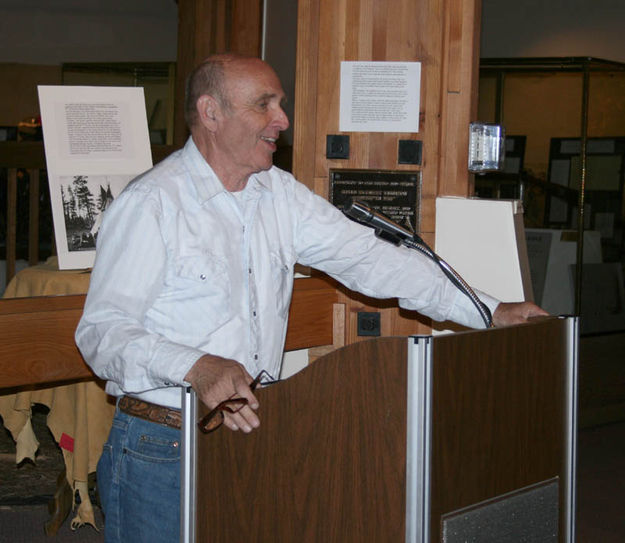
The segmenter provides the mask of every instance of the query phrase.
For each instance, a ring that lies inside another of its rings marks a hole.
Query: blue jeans
[[[181,434],[178,430],[130,416],[117,410],[113,422],[112,428],[97,467],[97,484],[105,519],[105,539],[106,543],[178,542],[180,534],[180,448]]]

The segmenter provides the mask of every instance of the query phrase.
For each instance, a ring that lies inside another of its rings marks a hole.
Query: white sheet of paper
[[[339,131],[344,132],[388,132],[417,133],[419,129],[420,85],[421,62],[384,62],[342,61],[341,68],[340,107]]]
[[[150,168],[152,163],[143,87],[129,87],[39,86],[38,88],[58,259],[60,269],[76,269],[92,267],[95,257],[95,243],[103,212],[131,179]]]

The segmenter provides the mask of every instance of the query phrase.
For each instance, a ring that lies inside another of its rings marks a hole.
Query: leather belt
[[[118,403],[118,408],[123,412],[132,416],[180,430],[182,425],[182,418],[181,411],[174,409],[162,406],[127,396],[122,396]]]

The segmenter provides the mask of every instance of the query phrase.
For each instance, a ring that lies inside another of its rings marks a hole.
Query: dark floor
[[[47,407],[36,405],[33,409],[33,427],[40,444],[34,464],[27,460],[16,466],[15,461],[15,446],[10,434],[4,427],[0,427],[0,543],[43,543],[64,542],[87,543],[98,543],[104,541],[102,528],[103,522],[100,510],[96,508],[96,521],[99,531],[87,525],[72,532],[70,525],[72,514],[67,518],[55,536],[47,536],[44,532],[44,523],[49,520],[48,505],[57,488],[57,478],[64,466],[61,451],[46,426]]]
[[[56,489],[56,479],[63,467],[62,453],[46,425],[47,407],[37,404],[32,407],[32,422],[34,431],[40,443],[34,463],[28,460],[22,462],[19,466],[15,466],[15,445],[9,432],[0,424],[0,506],[19,504],[24,505],[36,505],[47,504],[49,499],[54,493]]]
[[[578,435],[577,492],[577,542],[582,543],[625,543],[625,422],[583,429]]]
[[[55,536],[47,536],[44,532],[43,525],[48,519],[47,507],[43,505],[36,506],[32,505],[21,505],[17,506],[0,506],[0,543],[104,543],[104,535],[102,530],[98,531],[88,525],[72,531],[70,527],[70,518],[63,524]],[[98,511],[98,522],[102,524],[102,518]]]
[[[45,409],[34,412],[33,425],[41,443],[35,466],[28,462],[16,468],[14,461],[14,444],[7,431],[0,429],[0,543],[74,542],[87,543],[104,541],[103,533],[87,526],[72,532],[69,526],[71,517],[67,519],[55,537],[49,537],[44,534],[43,525],[48,518],[47,505],[56,488],[56,477],[63,467],[61,453],[45,426]],[[625,543],[625,422],[584,429],[579,434],[578,441],[577,542],[582,543]],[[102,526],[102,515],[96,510],[98,527]]]

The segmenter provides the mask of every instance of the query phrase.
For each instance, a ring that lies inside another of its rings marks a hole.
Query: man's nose
[[[281,106],[278,106],[274,122],[281,132],[285,130],[289,127],[289,121],[287,116]]]

